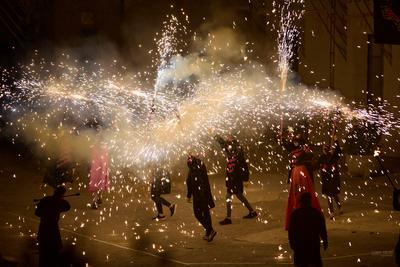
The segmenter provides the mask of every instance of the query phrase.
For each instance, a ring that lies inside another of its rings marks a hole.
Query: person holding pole
[[[39,267],[51,267],[58,266],[57,261],[60,257],[60,252],[62,248],[62,243],[59,225],[60,213],[70,210],[70,204],[63,198],[67,189],[63,186],[58,186],[55,190],[52,196],[46,196],[40,200],[36,207],[35,214],[36,216],[40,217],[40,221],[38,234],[39,252]]]

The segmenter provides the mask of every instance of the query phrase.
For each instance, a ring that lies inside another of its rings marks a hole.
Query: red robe
[[[107,149],[103,146],[97,144],[92,147],[92,157],[90,173],[89,186],[89,191],[91,192],[108,191],[110,186],[109,179],[109,172],[108,153]]]
[[[290,180],[291,180],[287,205],[286,214],[285,229],[288,230],[291,215],[294,210],[300,207],[299,199],[300,195],[304,192],[309,192],[311,195],[312,207],[322,212],[319,201],[316,194],[310,175],[306,167],[302,162],[304,157],[306,153],[303,149],[295,149],[290,155],[292,165],[292,169],[290,175]]]

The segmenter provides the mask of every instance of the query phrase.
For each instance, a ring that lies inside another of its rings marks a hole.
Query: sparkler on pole
[[[174,65],[174,60],[180,50],[167,50],[163,61],[158,62],[156,86],[147,87],[148,75],[134,72],[122,73],[113,66],[109,71],[99,67],[89,72],[74,64],[43,62],[39,67],[46,71],[42,73],[37,71],[30,65],[22,67],[22,78],[16,81],[17,92],[6,86],[0,87],[0,99],[4,108],[9,109],[13,117],[9,124],[15,129],[16,136],[26,136],[26,140],[34,141],[47,153],[55,139],[58,147],[64,138],[71,138],[79,153],[86,153],[86,146],[82,146],[83,139],[91,137],[91,133],[84,133],[86,127],[77,128],[84,134],[61,138],[60,131],[71,132],[71,126],[58,116],[66,110],[77,120],[77,125],[91,114],[95,115],[114,126],[106,131],[106,139],[112,154],[112,163],[116,171],[112,173],[116,186],[114,190],[117,202],[112,201],[109,216],[100,215],[100,222],[106,217],[111,217],[111,210],[121,204],[128,207],[132,201],[127,193],[135,192],[139,185],[139,179],[147,179],[148,177],[129,179],[125,180],[123,171],[126,167],[138,169],[161,159],[174,162],[191,146],[202,153],[212,150],[208,137],[233,131],[242,132],[246,143],[257,147],[254,151],[254,158],[263,158],[261,163],[254,162],[253,168],[258,171],[269,170],[284,158],[274,151],[266,157],[257,149],[264,147],[273,151],[273,146],[259,141],[266,136],[263,130],[270,127],[269,121],[275,121],[280,114],[280,136],[285,135],[284,120],[289,121],[288,113],[294,118],[300,115],[310,120],[321,119],[321,115],[338,112],[333,118],[332,140],[335,136],[340,122],[353,120],[362,121],[378,125],[384,134],[400,129],[400,121],[382,106],[382,113],[373,106],[367,113],[363,106],[358,109],[345,104],[339,100],[337,93],[297,86],[292,91],[288,78],[292,48],[288,49],[291,43],[297,41],[293,34],[287,34],[296,27],[283,23],[282,37],[278,41],[280,61],[278,81],[264,73],[264,66],[247,68],[248,62],[220,72],[218,67],[207,75],[200,76],[191,95],[184,99],[179,94],[179,83],[184,75],[177,75],[183,67]],[[85,212],[74,220],[78,227],[82,227],[88,219]],[[326,127],[315,127],[312,132],[317,135],[326,135]],[[207,55],[202,57],[202,66],[211,66],[212,57]],[[219,162],[211,161],[213,165],[212,172],[217,172],[221,167]],[[287,23],[296,20],[297,16],[283,15]],[[147,205],[139,193],[134,196],[141,200],[140,205]],[[173,81],[174,90],[169,90],[167,83]],[[293,129],[286,125],[289,135],[293,135]],[[177,225],[181,232],[186,234],[186,228]],[[323,126],[330,117],[323,115]],[[295,9],[288,9],[284,12],[291,12]]]
[[[278,32],[278,66],[280,77],[280,94],[282,98],[286,90],[287,84],[288,72],[290,68],[289,66],[293,58],[297,40],[299,36],[299,31],[295,21],[301,18],[304,11],[303,8],[299,11],[295,5],[299,4],[303,4],[303,0],[285,0],[282,5],[280,12],[280,26]],[[283,111],[281,111],[280,126],[280,138],[282,141],[283,129]]]
[[[178,16],[172,15],[168,15],[169,20],[163,22],[163,27],[161,37],[157,42],[158,59],[156,61],[158,66],[157,69],[157,75],[154,87],[154,91],[150,109],[151,114],[154,114],[157,110],[157,100],[159,91],[164,88],[172,81],[174,91],[178,90],[177,89],[177,83],[175,75],[171,77],[165,74],[172,70],[175,74],[175,65],[172,61],[173,58],[178,55],[181,50],[177,47],[182,44],[186,45],[182,37],[186,37],[188,29],[182,22],[183,21],[188,24],[189,22],[188,17],[182,9],[181,11],[181,15],[185,16],[185,19],[181,21]],[[180,115],[176,107],[175,116],[179,121]]]
[[[337,107],[335,111],[335,113],[333,117],[333,127],[331,137],[331,141],[330,143],[331,147],[333,146],[336,140],[334,139],[336,139],[337,127],[337,123],[339,118],[340,112],[339,108]]]
[[[177,86],[184,76],[178,73],[189,64],[194,64],[196,68],[213,67],[214,61],[212,55],[178,65],[173,65],[185,38],[179,38],[188,30],[179,23],[185,21],[179,16],[177,35],[157,36],[165,42],[165,46],[160,45],[161,52],[158,54],[156,86],[147,87],[148,74],[124,72],[115,69],[115,63],[109,69],[95,63],[82,66],[64,60],[55,64],[51,62],[33,60],[31,64],[21,66],[22,75],[16,75],[11,71],[2,72],[6,76],[22,76],[15,83],[16,90],[7,86],[0,88],[0,100],[4,99],[4,108],[8,109],[14,117],[10,124],[18,135],[37,143],[43,151],[48,151],[51,143],[59,139],[59,128],[53,125],[61,125],[59,116],[66,108],[78,124],[94,114],[116,128],[108,130],[106,139],[118,167],[130,166],[145,163],[161,157],[178,158],[189,144],[197,144],[203,150],[210,150],[206,134],[208,129],[217,129],[220,133],[249,129],[246,133],[252,140],[260,140],[261,130],[271,125],[264,123],[281,118],[280,137],[285,134],[283,124],[287,114],[315,119],[321,116],[321,111],[331,111],[340,106],[340,121],[361,120],[378,125],[382,134],[390,134],[389,130],[400,128],[400,121],[382,107],[378,113],[374,108],[366,113],[364,108],[357,109],[343,103],[336,93],[311,89],[304,86],[296,86],[295,90],[289,90],[288,74],[292,50],[290,46],[298,40],[294,22],[298,19],[303,12],[292,3],[300,4],[300,0],[287,1],[282,11],[280,34],[278,40],[280,81],[265,75],[263,66],[248,68],[248,63],[220,72],[218,67],[199,78],[191,95],[184,99],[174,90],[168,90],[167,82],[178,81]],[[81,136],[70,136],[74,144],[81,142]],[[68,132],[72,132],[69,125],[64,122],[62,129]],[[170,46],[171,42],[166,41],[177,37],[177,46]],[[321,128],[314,128],[314,132],[318,134]],[[169,16],[163,27],[169,23]]]
[[[80,193],[78,192],[76,193],[65,195],[64,194],[63,198],[74,196],[80,196]],[[43,198],[39,199],[33,199],[33,203],[34,201],[35,203],[41,201]]]

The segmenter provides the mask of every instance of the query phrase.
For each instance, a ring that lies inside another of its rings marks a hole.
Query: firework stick
[[[283,93],[284,93],[286,89],[287,75],[287,68],[283,68],[281,71],[281,86],[280,90],[281,96],[281,100],[283,97]],[[283,140],[283,129],[284,125],[283,118],[283,110],[281,109],[280,127],[280,131],[279,136],[281,143]]]
[[[67,197],[76,196],[80,196],[80,195],[79,191],[78,193],[71,194],[63,196],[63,198]],[[33,199],[33,202],[38,202],[43,199]]]
[[[331,145],[332,147],[335,141],[336,141],[335,138],[337,131],[337,123],[338,119],[337,118],[339,114],[339,110],[337,108],[334,116],[333,119],[333,127],[331,137]]]
[[[279,139],[282,144],[283,140],[283,111],[281,111],[280,123],[279,134]]]

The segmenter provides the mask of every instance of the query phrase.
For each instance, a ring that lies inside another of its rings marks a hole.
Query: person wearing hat
[[[285,139],[280,141],[285,150],[289,152],[289,159],[291,155],[291,152],[298,150],[300,148],[302,148],[306,153],[303,158],[303,161],[306,167],[311,178],[311,180],[314,184],[314,179],[313,174],[314,170],[313,165],[313,156],[312,152],[308,146],[306,145],[304,140],[301,134],[299,134],[292,136],[292,138],[288,141]],[[293,165],[291,164],[290,163],[288,176],[287,183],[290,184],[290,179],[291,172]]]
[[[288,230],[289,223],[291,214],[295,209],[299,207],[299,197],[301,193],[305,192],[309,192],[311,195],[311,199],[312,207],[318,209],[322,213],[321,207],[315,191],[312,179],[310,168],[310,164],[312,156],[307,147],[303,145],[302,140],[300,136],[296,136],[293,140],[294,148],[289,155],[290,166],[289,181],[289,193],[287,206],[286,211],[285,229]]]
[[[39,267],[51,267],[58,266],[57,261],[60,256],[60,252],[62,248],[62,243],[59,225],[60,213],[70,210],[70,204],[63,198],[67,189],[63,186],[58,186],[55,190],[52,196],[46,196],[40,200],[36,207],[35,214],[36,216],[40,217],[40,221],[38,234],[39,252]]]

